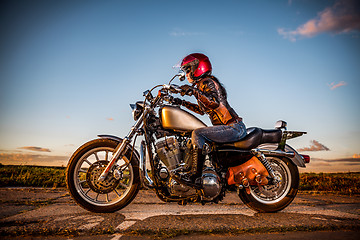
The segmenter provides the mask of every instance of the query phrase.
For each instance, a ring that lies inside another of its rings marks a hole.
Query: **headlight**
[[[131,107],[133,111],[132,112],[133,118],[136,122],[138,120],[142,113],[144,108],[144,102],[140,101],[139,101],[134,104],[130,104],[130,108]]]
[[[136,122],[138,120],[141,114],[142,113],[138,110],[133,110],[132,113],[133,118]]]

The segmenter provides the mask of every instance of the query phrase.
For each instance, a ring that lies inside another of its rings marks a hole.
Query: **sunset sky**
[[[110,134],[122,137],[126,135],[133,123],[129,104],[142,99],[142,92],[158,84],[166,83],[176,72],[172,67],[188,53],[199,52],[208,55],[213,65],[213,73],[226,87],[230,104],[244,120],[247,127],[258,126],[269,130],[279,118],[287,121],[289,130],[308,131],[307,135],[287,142],[295,148],[312,157],[312,161],[306,170],[319,172],[360,171],[360,2],[355,0],[340,1],[330,0],[300,0],[268,1],[264,0],[182,1],[145,1],[129,0],[85,1],[81,0],[69,1],[35,0],[29,1],[8,0],[0,2],[0,164],[13,164],[65,166],[72,153],[84,142],[96,138],[96,134]]]

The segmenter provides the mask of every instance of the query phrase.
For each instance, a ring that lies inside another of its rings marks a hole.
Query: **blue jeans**
[[[196,146],[201,149],[202,149],[205,143],[208,142],[224,143],[240,141],[239,140],[246,136],[246,128],[243,122],[238,122],[233,124],[225,125],[219,125],[201,128],[197,129],[192,132],[192,144]]]

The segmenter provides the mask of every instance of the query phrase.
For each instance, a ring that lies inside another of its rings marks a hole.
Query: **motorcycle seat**
[[[282,135],[282,131],[278,129],[269,130],[265,130],[260,128],[253,127],[247,129],[247,135],[239,141],[232,143],[227,143],[221,146],[226,147],[233,147],[244,150],[249,150],[254,148],[261,144],[266,143],[279,143],[281,139]]]

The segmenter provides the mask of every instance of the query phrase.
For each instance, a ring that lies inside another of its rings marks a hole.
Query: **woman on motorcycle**
[[[216,77],[211,75],[212,69],[211,63],[206,55],[198,53],[194,53],[185,57],[181,63],[181,68],[186,74],[187,79],[191,85],[185,85],[181,86],[182,91],[181,95],[195,96],[199,104],[195,104],[184,100],[176,99],[179,104],[201,115],[208,114],[213,126],[196,129],[192,132],[193,158],[192,167],[190,171],[190,181],[194,183],[197,178],[201,176],[202,170],[204,163],[205,157],[203,153],[204,146],[207,141],[210,142],[225,143],[238,141],[246,135],[246,128],[242,120],[230,106],[227,100],[227,94],[225,89]]]

